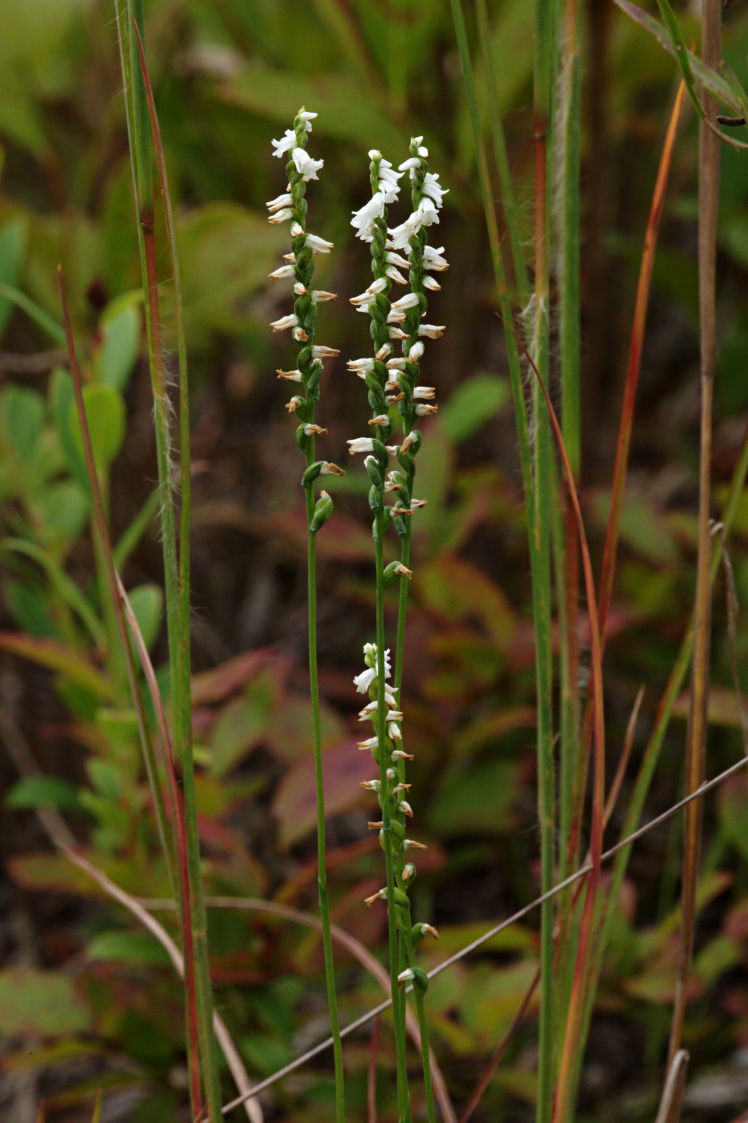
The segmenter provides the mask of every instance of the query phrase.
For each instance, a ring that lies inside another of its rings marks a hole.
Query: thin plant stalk
[[[480,120],[467,35],[460,0],[451,0],[451,7],[476,152],[480,185],[500,309],[505,328],[505,337],[528,524],[528,540],[532,580],[536,651],[538,776],[541,828],[541,876],[544,894],[541,916],[541,990],[540,1049],[537,1112],[538,1123],[549,1123],[552,1107],[553,1085],[553,1003],[552,980],[553,956],[553,901],[547,894],[553,879],[553,732],[552,709],[551,602],[547,504],[549,500],[548,488],[540,489],[536,475],[537,462],[531,445],[518,343],[514,331],[512,303],[507,285],[488,163]],[[540,464],[544,478],[549,472],[547,421],[543,432],[543,409],[533,414],[536,446],[542,441],[544,452]],[[538,293],[542,297],[545,248],[546,205],[537,204],[541,238],[536,244],[541,270]],[[535,147],[538,184],[544,188],[547,160],[542,136]],[[537,343],[548,353],[541,321],[536,313],[535,359],[542,358],[538,352]],[[541,11],[544,29],[550,34],[548,4]],[[545,132],[545,121],[535,124]],[[539,391],[533,387],[536,404]]]
[[[296,371],[278,371],[278,376],[302,385],[304,392],[293,396],[285,408],[300,421],[295,434],[297,444],[304,455],[306,466],[300,481],[304,490],[307,530],[307,583],[308,659],[316,804],[318,901],[321,921],[326,990],[334,1046],[335,1110],[337,1123],[345,1123],[345,1080],[339,1022],[327,879],[326,821],[318,665],[317,611],[317,566],[316,535],[333,514],[333,502],[325,490],[315,500],[315,483],[322,474],[344,474],[336,465],[316,460],[316,436],[325,432],[315,421],[324,358],[339,354],[337,349],[316,345],[317,301],[335,299],[335,294],[313,290],[314,252],[329,252],[333,245],[307,233],[306,183],[317,175],[324,162],[312,159],[307,150],[307,138],[317,114],[301,108],[281,141],[272,141],[278,159],[288,152],[285,168],[288,183],[285,193],[267,203],[270,223],[290,221],[292,252],[286,256],[287,263],[270,276],[278,278],[289,276],[293,279],[294,312],[271,325],[275,332],[291,326],[293,339],[299,346]]]
[[[529,345],[528,351],[538,375],[531,387],[531,416],[534,435],[532,488],[535,495],[529,531],[535,545],[535,564],[532,575],[532,594],[536,655],[537,728],[536,737],[537,769],[537,802],[540,839],[541,888],[544,893],[553,885],[555,869],[554,844],[556,831],[554,737],[552,702],[553,682],[551,552],[551,518],[554,478],[547,411],[543,403],[541,386],[549,384],[549,285],[551,222],[549,183],[549,154],[552,150],[552,106],[554,66],[556,57],[555,4],[546,0],[536,0],[536,44],[534,66],[533,122],[535,163],[534,246],[534,287],[527,328]],[[554,1021],[553,936],[555,913],[553,900],[548,899],[541,908],[540,958],[541,962],[538,1071],[536,1123],[549,1123],[552,1110],[554,1074]]]
[[[580,258],[579,254],[581,213],[580,192],[581,13],[578,0],[566,0],[562,24],[555,142],[558,177],[554,185],[554,211],[557,227],[561,419],[565,446],[574,475],[578,479],[581,466],[580,325]],[[573,779],[577,772],[580,747],[578,603],[579,563],[572,517],[569,511],[563,527],[555,536],[558,542],[557,565],[560,647],[559,858],[559,869],[562,874],[572,868],[567,846],[571,826]]]
[[[405,998],[401,991],[398,977],[401,969],[398,924],[398,909],[395,902],[396,889],[392,840],[392,811],[389,796],[388,761],[384,747],[387,741],[385,690],[386,686],[385,660],[386,638],[384,619],[385,588],[383,543],[384,527],[384,495],[380,493],[374,521],[376,590],[377,691],[379,700],[376,722],[376,735],[380,748],[380,790],[383,794],[381,802],[387,897],[389,971],[391,982],[396,1054],[398,1114],[398,1123],[409,1123],[411,1115],[404,1033]]]
[[[187,828],[188,898],[179,902],[192,916],[195,959],[195,981],[200,1055],[198,1064],[205,1093],[210,1123],[219,1123],[221,1098],[215,1039],[205,911],[203,904],[191,725],[189,585],[183,586],[182,577],[189,574],[189,534],[178,534],[172,473],[172,437],[156,261],[153,173],[154,166],[146,90],[138,54],[143,17],[141,0],[115,0],[132,168],[137,230],[144,290],[147,345],[153,397],[159,489],[161,500],[161,532],[164,561],[166,612],[172,706],[177,763],[183,791]],[[183,468],[189,464],[189,434],[188,401],[180,394],[179,405],[180,457]],[[189,492],[183,498],[181,527],[189,526]],[[202,1104],[192,1104],[195,1116],[202,1111]]]
[[[542,894],[456,952],[427,973],[427,979],[432,980],[542,905],[546,896],[555,897],[573,885],[589,876],[593,868],[591,863],[586,863],[571,874],[554,885],[548,894]],[[615,856],[630,850],[634,843],[666,822],[691,802],[699,799],[748,767],[748,757],[742,756],[737,761],[717,775],[704,782],[699,789],[675,803],[668,809],[641,826],[604,852],[600,861],[604,864]],[[331,1047],[332,1039],[328,1037],[255,1086],[252,1095],[257,1095],[304,1065],[313,1058]],[[371,1009],[341,1029],[341,1036],[345,1038],[355,1033],[392,1005],[390,998]],[[241,1097],[224,1106],[224,1114],[244,1101]]]
[[[672,158],[685,95],[685,85],[681,82],[670,116],[655,183],[644,239],[631,332],[622,407],[617,436],[610,511],[608,516],[599,587],[599,603],[602,651],[606,646],[606,626],[611,603],[616,566],[622,508],[625,489],[636,398],[654,261]],[[567,843],[567,864],[573,865],[578,857],[583,804],[587,773],[587,754],[583,752],[574,782],[573,807],[571,830]],[[591,733],[591,705],[588,699],[582,727],[582,744],[587,746]]]
[[[119,593],[117,573],[103,498],[95,462],[92,442],[84,403],[82,376],[78,362],[62,269],[58,268],[57,279],[76,405],[80,425],[84,457],[89,478],[93,516],[93,527],[104,566],[108,599],[114,614],[118,639],[123,655],[131,698],[136,717],[149,787],[153,799],[159,835],[172,888],[176,883],[174,841],[170,825],[170,813],[173,822],[173,809],[167,810],[161,778],[129,634]]]
[[[307,520],[307,584],[308,624],[308,654],[314,761],[317,828],[317,880],[327,998],[333,1041],[335,1084],[336,1119],[340,1123],[345,1121],[345,1083],[332,940],[327,875],[326,823],[318,668],[316,546],[316,531],[312,530],[315,506],[312,481],[304,488]],[[315,460],[313,439],[307,454],[309,466]]]
[[[719,139],[702,118],[699,128],[698,243],[700,360],[700,381],[701,395],[697,571],[694,616],[694,646],[686,754],[686,794],[694,791],[704,782],[710,669],[711,601],[711,476],[714,376],[716,364],[716,243],[719,196]],[[695,801],[686,808],[681,897],[681,939],[669,1047],[669,1061],[671,1065],[680,1049],[694,945],[696,918],[696,896],[701,848],[702,808],[700,801]],[[721,37],[721,0],[702,0],[702,54],[704,63],[714,69],[719,66]],[[708,118],[716,111],[716,100],[704,90],[704,110]]]

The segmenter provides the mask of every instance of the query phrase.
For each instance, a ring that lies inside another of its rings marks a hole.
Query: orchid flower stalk
[[[305,495],[307,522],[308,632],[309,668],[317,816],[318,891],[327,995],[333,1042],[335,1078],[336,1123],[345,1123],[344,1072],[335,980],[326,866],[326,829],[317,656],[316,561],[316,534],[333,514],[333,501],[324,489],[315,500],[315,483],[323,475],[342,475],[344,471],[332,462],[316,459],[316,438],[327,431],[316,423],[315,415],[324,360],[340,354],[336,348],[316,344],[317,304],[336,298],[335,294],[313,288],[314,258],[316,254],[331,252],[332,243],[306,230],[306,184],[317,179],[324,162],[313,158],[307,150],[308,137],[317,114],[301,108],[281,139],[272,141],[275,157],[282,158],[287,152],[286,172],[288,180],[286,190],[267,204],[271,224],[290,222],[291,252],[284,256],[284,264],[270,274],[272,279],[287,279],[292,282],[293,312],[280,317],[270,325],[274,332],[289,330],[298,347],[293,370],[277,370],[278,379],[293,383],[297,390],[285,405],[298,422],[295,434],[296,441],[307,462],[301,480]]]
[[[406,853],[423,845],[406,837],[405,821],[413,816],[404,770],[406,761],[413,759],[402,744],[401,677],[393,690],[384,626],[384,588],[398,577],[406,587],[411,575],[406,558],[384,567],[383,532],[391,524],[409,547],[409,518],[422,502],[412,498],[414,458],[421,441],[414,418],[436,411],[433,388],[417,386],[418,361],[425,347],[417,332],[426,306],[423,228],[437,220],[442,193],[435,178],[421,168],[427,154],[418,137],[415,154],[396,173],[377,151],[370,152],[372,199],[352,217],[358,237],[371,244],[373,283],[352,301],[357,310],[369,313],[374,356],[349,361],[348,367],[366,382],[372,416],[368,422],[373,436],[348,441],[350,452],[367,454],[364,463],[371,483],[369,503],[374,515],[373,530],[376,572],[376,643],[364,646],[366,670],[354,679],[358,692],[368,692],[371,700],[358,717],[374,723],[375,735],[359,743],[359,748],[371,750],[380,775],[362,786],[377,793],[382,817],[378,827],[385,857],[386,885],[368,901],[383,899],[387,903],[389,951],[397,1063],[399,1120],[411,1119],[404,1050],[405,1032],[405,1004],[399,988],[412,982],[418,1011],[429,1123],[436,1123],[429,1059],[428,1037],[423,998],[429,980],[415,961],[415,948],[431,926],[412,926],[409,893],[417,869]],[[396,200],[399,179],[405,170],[411,172],[415,213],[394,231],[387,229],[387,205]],[[404,421],[403,440],[399,445],[387,446],[392,430],[391,405],[397,404]],[[391,283],[405,284],[415,261],[417,276],[406,295],[390,302]],[[401,470],[389,471],[389,456],[395,454]],[[402,356],[395,356],[394,341],[404,340]],[[398,252],[410,245],[410,262]],[[394,503],[386,503],[386,494],[395,494]],[[404,609],[399,616],[404,630]]]

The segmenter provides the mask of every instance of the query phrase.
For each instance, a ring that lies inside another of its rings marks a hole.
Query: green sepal
[[[301,451],[306,453],[310,446],[311,438],[306,434],[304,425],[299,425],[295,431],[295,439],[297,444]]]
[[[381,489],[383,485],[383,476],[380,465],[374,457],[367,457],[365,461],[365,467],[370,480],[375,486]]]
[[[305,470],[301,478],[301,485],[305,487],[312,483],[320,474],[324,461],[318,460],[309,465]]]
[[[305,378],[305,385],[308,392],[317,387],[320,380],[323,369],[323,365],[320,360],[314,360],[311,364],[310,368]]]
[[[400,579],[400,575],[397,570],[397,568],[400,564],[399,560],[394,560],[386,566],[383,572],[383,577],[385,588],[390,586]]]
[[[421,994],[425,994],[428,988],[429,982],[428,976],[424,970],[417,966],[411,968],[414,977],[412,981],[414,988],[418,990]]]
[[[370,509],[375,512],[378,510],[380,503],[380,491],[377,486],[373,486],[369,489],[368,500]]]
[[[405,835],[405,826],[397,819],[392,819],[391,824],[391,833],[394,841],[399,845],[404,841]]]
[[[329,494],[323,492],[318,499],[315,505],[312,518],[309,525],[309,529],[311,533],[315,533],[329,520],[333,513],[334,509],[334,504]]]
[[[373,438],[373,448],[374,454],[382,467],[386,467],[389,462],[389,454],[385,445],[382,441],[376,438]]]

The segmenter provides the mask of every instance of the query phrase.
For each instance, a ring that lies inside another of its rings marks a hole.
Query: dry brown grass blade
[[[277,902],[251,898],[211,896],[206,898],[206,907],[227,909],[235,908],[261,912],[297,923],[321,932],[322,924],[317,916]],[[343,929],[333,924],[330,929],[333,940],[348,951],[380,984],[385,993],[390,993],[390,982],[388,973],[362,943]],[[457,1117],[448,1094],[446,1083],[433,1050],[430,1055],[434,1092],[442,1113],[444,1123],[457,1123]],[[406,1007],[406,1028],[416,1047],[420,1052],[421,1045],[417,1017],[410,1008]],[[157,902],[152,900],[139,902],[148,908],[161,907],[174,908],[173,902]]]
[[[137,899],[124,891],[88,860],[67,846],[58,843],[62,851],[70,861],[89,876],[113,899],[117,901],[155,937],[166,952],[177,973],[184,979],[184,960],[181,952],[168,933]],[[254,1097],[250,1082],[242,1061],[223,1020],[218,1013],[214,1013],[214,1031],[241,1097],[241,1102],[251,1123],[263,1123],[264,1116],[260,1105]]]
[[[535,910],[546,901],[565,891],[590,874],[593,868],[589,863],[580,867],[573,873],[496,925],[489,929],[427,973],[429,979],[433,979]],[[748,767],[748,757],[743,756],[729,767],[702,784],[697,790],[686,796],[605,851],[602,856],[603,864],[667,821],[690,803],[703,797],[709,792]],[[256,1095],[306,1064],[310,1060],[332,1046],[332,1038],[328,1037],[256,1085],[251,1095]],[[359,1017],[341,1030],[341,1037],[346,1038],[365,1026],[375,1017],[389,1008],[392,1001],[388,999]],[[224,1115],[242,1102],[240,1097],[223,1107]]]
[[[694,648],[686,751],[685,790],[689,793],[700,787],[705,774],[705,763],[710,667],[711,593],[711,475],[714,373],[716,364],[716,243],[719,196],[719,138],[701,121],[699,133],[699,211],[698,234],[700,364],[701,408],[700,431],[698,549],[694,622]],[[700,801],[693,801],[686,809],[681,892],[681,939],[668,1053],[671,1063],[680,1048],[692,962],[696,921],[696,893],[701,849],[702,809]],[[702,56],[706,65],[715,68],[719,65],[721,36],[721,0],[702,0]],[[704,106],[708,116],[716,113],[716,100],[704,91]]]
[[[670,1064],[655,1123],[679,1123],[683,1091],[684,1087],[689,1055],[685,1050],[679,1050],[674,1056]]]

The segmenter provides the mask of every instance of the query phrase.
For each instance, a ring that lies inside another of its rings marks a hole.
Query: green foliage
[[[148,3],[146,45],[172,180],[193,384],[194,476],[193,715],[205,891],[313,911],[315,814],[305,671],[299,470],[271,371],[290,357],[265,334],[279,301],[265,281],[287,237],[265,221],[264,202],[280,189],[268,142],[304,103],[314,111],[326,178],[310,227],[336,241],[336,254],[319,262],[319,286],[341,294],[325,319],[325,340],[353,357],[369,346],[363,319],[344,314],[366,267],[347,245],[347,219],[366,189],[361,152],[372,146],[399,163],[411,134],[424,134],[451,193],[437,230],[453,262],[433,317],[449,329],[433,370],[442,412],[425,426],[415,493],[430,500],[413,524],[413,582],[404,678],[419,840],[426,843],[413,898],[442,931],[441,945],[420,945],[430,967],[536,894],[533,634],[521,483],[509,406],[507,358],[494,308],[473,148],[446,3],[317,0],[309,5],[221,0],[179,6]],[[19,682],[18,725],[48,771],[12,782],[5,798],[13,891],[44,901],[44,929],[34,932],[45,968],[9,966],[0,974],[0,1024],[15,1043],[11,1065],[31,1064],[66,1088],[46,1106],[49,1123],[63,1117],[66,1096],[88,1120],[97,1087],[76,1068],[84,1057],[104,1085],[136,1091],[132,1120],[182,1119],[182,988],[160,948],[63,857],[34,850],[14,825],[37,810],[64,813],[89,859],[135,897],[171,896],[98,551],[71,377],[64,368],[54,271],[63,262],[97,463],[125,584],[170,709],[154,488],[157,476],[145,372],[144,313],[111,10],[88,0],[26,4],[0,3],[0,136],[4,157],[0,222],[0,489],[3,669]],[[690,608],[694,543],[696,296],[693,250],[695,123],[683,120],[658,254],[605,662],[612,773],[639,683],[648,689],[610,839],[616,835]],[[582,291],[583,503],[597,572],[610,500],[609,482],[636,271],[675,65],[661,45],[680,46],[673,25],[620,2],[599,41],[600,68],[585,71],[583,263],[593,281]],[[373,774],[356,742],[353,652],[371,637],[370,518],[362,485],[352,474],[329,484],[337,509],[319,534],[321,730],[331,858],[328,884],[334,920],[369,950],[382,946],[381,915],[360,903],[381,886],[381,854],[359,783]],[[589,1052],[603,1085],[583,1081],[585,1119],[608,1119],[611,1101],[634,1123],[655,1117],[633,1094],[662,1083],[656,1032],[645,1050],[642,1029],[672,997],[678,847],[651,838],[635,853],[614,914]],[[318,935],[281,917],[213,908],[208,922],[218,1003],[254,1077],[269,1074],[326,1031]],[[712,868],[696,956],[698,1010],[689,1041],[694,1074],[709,1063],[722,1072],[745,1036],[746,1008],[737,973],[746,966],[745,784],[737,777],[705,804],[705,839]],[[430,984],[428,998],[436,1053],[461,1106],[511,1023],[538,964],[536,922],[530,917]],[[715,516],[739,453],[747,396],[745,377],[748,166],[741,151],[724,151],[719,252],[723,333],[717,382]],[[496,2],[475,74],[481,111],[491,120],[490,65],[506,131],[521,239],[531,241],[533,220],[531,90],[534,5]],[[715,602],[709,772],[741,753],[741,710],[731,685],[732,644],[720,593]],[[482,1102],[485,1118],[532,1118],[537,1004],[533,1002]],[[341,461],[345,440],[364,424],[360,387],[337,367],[324,375],[319,454]],[[297,1121],[332,1117],[332,1087],[323,1057],[271,1094],[276,1115]],[[647,816],[677,798],[685,696],[653,783]],[[381,1000],[379,986],[341,952],[343,1021]],[[157,197],[158,265],[168,383],[174,370],[174,296]],[[364,1116],[369,1042],[359,1036],[346,1045],[351,1112]],[[748,46],[748,17],[729,7],[724,57],[740,76]],[[707,73],[692,55],[690,67],[737,115],[744,107],[731,70]],[[394,1114],[392,1039],[382,1030],[378,1115]],[[748,590],[743,502],[729,553],[741,602]],[[582,607],[580,682],[587,674],[587,619]],[[555,355],[550,354],[551,393],[560,398]],[[697,27],[683,18],[679,35],[687,43]],[[157,912],[167,930],[177,931],[172,912]],[[746,645],[738,618],[738,671]]]

